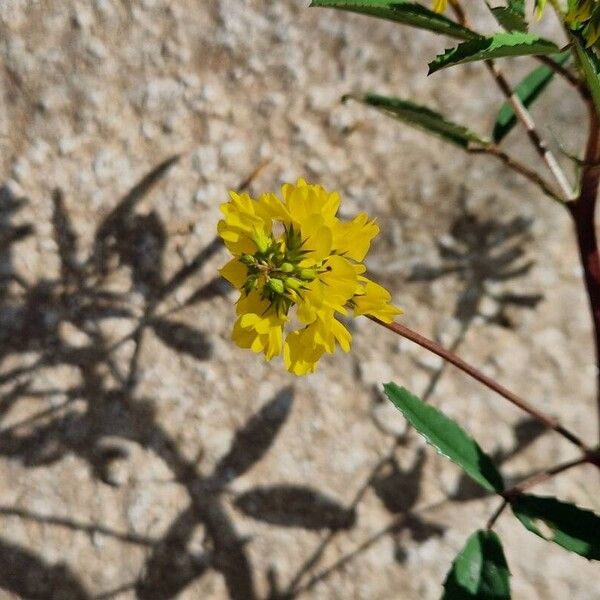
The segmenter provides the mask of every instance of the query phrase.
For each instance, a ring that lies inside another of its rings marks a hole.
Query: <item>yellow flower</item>
[[[433,5],[433,10],[436,12],[441,13],[445,11],[447,7],[448,1],[449,0],[434,0]]]
[[[577,0],[569,3],[569,7],[566,16],[567,23],[585,22],[590,18],[594,10],[596,4],[594,0]]]
[[[230,200],[221,206],[224,217],[218,224],[218,232],[234,258],[221,269],[220,274],[242,293],[235,308],[238,316],[233,329],[232,339],[241,347],[264,353],[267,360],[282,354],[287,369],[300,376],[314,371],[323,354],[334,352],[338,345],[346,352],[350,350],[351,334],[335,316],[348,314],[348,309],[353,310],[355,316],[368,315],[389,323],[401,311],[390,303],[392,297],[384,288],[364,277],[365,268],[362,262],[380,228],[363,212],[349,222],[342,222],[337,216],[341,196],[300,179],[297,183],[283,185],[281,199],[274,194],[264,194],[254,201],[248,194],[230,193]],[[284,329],[290,322],[290,310],[296,306],[295,319],[301,327],[289,332],[284,342]]]
[[[385,323],[391,323],[398,312],[396,308],[390,304],[391,296],[389,292],[383,287],[376,283],[362,276],[360,281],[364,283],[364,293],[353,298],[354,312],[355,316],[364,315],[369,315],[376,318]]]
[[[236,311],[239,316],[234,325],[233,336],[237,344],[241,347],[250,349],[255,352],[263,352],[267,361],[281,353],[283,346],[283,325],[287,319],[273,308],[269,302],[261,297],[255,290],[246,295],[241,297],[237,304]]]
[[[316,344],[314,334],[315,325],[310,325],[302,329],[291,332],[287,337],[284,349],[284,361],[287,368],[296,375],[305,375],[314,372],[318,362],[326,350],[322,345]]]
[[[597,48],[600,37],[600,2],[597,0],[571,0],[568,5],[568,9],[565,18],[566,22],[572,30],[578,31],[585,41],[587,47],[595,46]]]

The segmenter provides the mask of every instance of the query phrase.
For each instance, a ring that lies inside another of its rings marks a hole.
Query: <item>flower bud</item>
[[[294,271],[294,266],[290,263],[288,262],[284,262],[278,269],[284,273],[290,273]]]
[[[255,242],[260,253],[266,253],[270,249],[272,240],[270,236],[261,231],[254,231],[253,241]]]
[[[245,293],[249,293],[254,290],[257,289],[258,285],[258,278],[255,276],[251,276],[246,279],[246,280],[243,286],[243,289],[247,292]]]
[[[247,266],[251,266],[255,264],[257,262],[256,261],[255,257],[249,254],[242,254],[239,260],[243,264]]]
[[[285,292],[285,288],[284,283],[282,280],[274,278],[270,278],[267,284],[270,289],[274,292],[278,294],[284,294]]]
[[[296,291],[301,290],[304,285],[302,281],[293,277],[289,277],[285,279],[285,287],[292,289]]]
[[[309,269],[305,268],[300,270],[299,275],[300,279],[307,281],[311,281],[315,279],[317,276],[317,272],[313,269]]]

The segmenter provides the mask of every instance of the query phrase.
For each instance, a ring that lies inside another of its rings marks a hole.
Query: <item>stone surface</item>
[[[358,16],[308,8],[305,0],[136,0],[0,1],[2,95],[0,99],[0,240],[11,238],[0,259],[0,598],[265,598],[290,589],[300,598],[434,599],[455,554],[473,529],[483,526],[497,502],[478,495],[453,466],[425,445],[380,399],[379,378],[391,379],[424,396],[461,422],[517,478],[572,455],[571,448],[522,419],[523,415],[474,382],[365,320],[354,323],[352,353],[327,357],[315,375],[299,380],[230,343],[234,297],[212,281],[226,254],[211,244],[225,194],[253,174],[252,191],[274,190],[284,181],[305,176],[342,192],[346,218],[366,209],[379,220],[382,232],[367,263],[373,276],[390,288],[407,324],[440,340],[590,440],[594,439],[593,394],[594,375],[587,307],[568,216],[528,184],[489,159],[467,155],[340,97],[354,90],[378,90],[427,103],[482,132],[488,131],[502,98],[480,65],[468,65],[425,78],[427,62],[449,41]],[[510,564],[515,598],[598,598],[597,567],[532,537],[507,514],[498,523]],[[577,150],[584,113],[563,82],[556,82],[533,113],[557,117],[543,133]],[[597,476],[582,468],[538,489],[598,510]],[[154,187],[133,188],[160,162],[177,153],[179,159]],[[507,149],[534,165],[538,159],[516,131],[507,139]],[[524,253],[503,267],[494,259],[514,247]],[[492,25],[483,2],[473,13],[483,30]],[[510,275],[530,259],[535,265],[522,277]],[[527,295],[529,307],[509,301],[516,294]],[[516,61],[514,81],[531,63]],[[305,568],[324,540],[325,548],[312,567]],[[190,277],[171,279],[190,263]]]

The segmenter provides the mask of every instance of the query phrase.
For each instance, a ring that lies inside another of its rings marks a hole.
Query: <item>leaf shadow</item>
[[[92,596],[87,592],[78,578],[69,568],[62,564],[50,564],[37,554],[4,539],[0,539],[0,589],[24,598],[35,600],[45,600],[49,598],[63,598],[67,600],[91,600]]]
[[[275,485],[255,487],[237,496],[234,501],[234,506],[245,515],[259,521],[279,526],[300,528],[310,530],[334,530],[349,529],[356,524],[356,511],[352,508],[345,508],[332,498],[319,491],[309,487],[286,484]]]
[[[455,276],[463,287],[457,298],[454,309],[454,315],[463,325],[471,322],[476,317],[482,317],[486,322],[509,328],[515,327],[511,309],[534,309],[543,299],[543,295],[534,293],[506,292],[497,291],[499,285],[527,275],[534,266],[534,262],[526,259],[526,246],[531,236],[532,219],[520,216],[503,221],[495,218],[483,219],[470,212],[462,201],[460,214],[453,221],[447,234],[439,238],[436,244],[439,260],[438,264],[417,263],[412,269],[407,281],[429,283],[448,276]],[[490,306],[484,315],[481,308],[485,299]]]
[[[282,389],[233,433],[231,445],[210,473],[183,453],[176,440],[161,423],[154,408],[156,401],[139,392],[141,350],[149,330],[173,352],[204,362],[212,357],[210,336],[174,313],[225,295],[228,289],[219,277],[203,281],[202,267],[223,248],[218,238],[196,252],[192,259],[169,273],[168,230],[156,209],[142,211],[142,204],[178,159],[174,156],[155,167],[124,195],[98,226],[91,249],[83,247],[68,208],[68,197],[58,189],[52,194],[52,225],[60,266],[59,275],[45,274],[29,283],[19,275],[14,258],[20,244],[34,233],[33,225],[16,222],[24,201],[14,197],[8,188],[0,188],[0,384],[8,387],[0,394],[0,458],[31,468],[54,464],[72,455],[88,464],[91,475],[100,483],[118,487],[110,472],[115,463],[128,460],[127,446],[109,440],[136,444],[160,458],[189,497],[189,505],[176,516],[159,539],[144,538],[129,532],[114,532],[101,525],[34,514],[18,507],[0,507],[0,515],[11,515],[57,527],[112,536],[123,543],[135,543],[147,549],[144,567],[132,588],[138,598],[172,598],[209,572],[220,573],[233,600],[253,600],[260,597],[256,584],[257,574],[246,546],[249,540],[240,534],[228,502],[242,515],[273,527],[294,527],[330,534],[354,528],[360,511],[353,503],[347,505],[322,489],[285,482],[258,486],[236,495],[229,486],[267,456],[292,413],[294,392],[290,386]],[[413,465],[403,470],[394,459],[367,484],[398,523],[388,531],[397,545],[397,559],[402,561],[403,531],[418,543],[443,534],[444,528],[417,515],[415,509],[421,489],[425,457],[419,452]],[[465,244],[471,257],[483,243],[487,262],[476,268],[459,252],[440,246],[440,256],[451,263],[421,281],[456,272],[472,290],[476,272],[489,278],[492,262],[498,281],[520,276],[530,268],[514,241],[528,228],[518,220],[507,225],[502,234],[482,223],[475,243],[459,222],[454,236]],[[51,567],[36,553],[0,542],[0,550],[6,548],[5,560],[20,561],[46,585],[46,597],[52,585],[72,589],[73,599],[90,597],[75,575],[66,567]],[[79,383],[54,389],[39,389],[36,374],[51,367],[68,367],[77,372]],[[476,285],[475,303],[466,291],[456,310],[470,319],[487,289]],[[0,589],[27,590],[27,569],[21,569],[0,581]],[[178,307],[160,311],[161,304],[193,279],[192,292]],[[39,403],[39,409],[20,421],[7,421],[17,404],[24,400]],[[121,339],[110,339],[103,330],[105,322],[118,319],[131,326]],[[501,305],[536,306],[538,298],[506,293],[499,296]],[[117,291],[104,283],[126,271],[129,287]],[[33,361],[8,369],[3,361],[33,356]],[[126,344],[134,346],[127,358],[116,358],[116,351]],[[524,446],[529,434],[515,432]],[[141,291],[141,307],[131,297]],[[198,530],[204,535],[198,547],[196,536]],[[277,587],[272,571],[272,590]]]
[[[136,444],[162,459],[190,498],[190,507],[177,516],[163,537],[155,540],[109,530],[101,525],[33,513],[21,507],[0,507],[0,515],[10,515],[74,531],[97,532],[125,543],[136,543],[148,548],[148,561],[135,587],[137,597],[171,597],[210,569],[222,573],[232,598],[256,599],[254,576],[244,541],[223,505],[226,479],[252,467],[267,451],[288,414],[293,394],[290,388],[282,391],[239,434],[220,472],[208,477],[187,459],[156,416],[154,399],[143,397],[138,390],[139,357],[146,330],[151,330],[170,350],[203,362],[213,356],[210,338],[204,331],[173,317],[176,311],[226,294],[228,289],[214,280],[199,285],[187,302],[165,312],[161,307],[186,281],[200,277],[205,262],[223,248],[217,240],[200,249],[192,260],[170,273],[166,271],[167,229],[156,209],[142,210],[141,205],[178,159],[173,156],[155,167],[124,195],[97,227],[91,248],[82,247],[64,192],[55,189],[51,197],[52,227],[60,268],[58,274],[47,273],[29,283],[20,277],[14,259],[20,243],[35,232],[31,225],[18,223],[19,211],[26,204],[6,187],[0,189],[0,383],[0,439],[0,458],[31,468],[52,465],[73,454],[88,464],[91,476],[110,486],[122,485],[110,475],[115,464],[130,459],[125,442]],[[24,597],[54,597],[55,589],[65,588],[65,598],[89,598],[76,576],[66,567],[47,565],[40,555],[5,543],[0,556],[0,588],[22,593]],[[66,365],[78,373],[78,383],[65,385],[58,377],[56,388],[40,387],[38,373]],[[205,528],[208,552],[198,554],[185,547],[189,529]],[[105,333],[104,323],[115,318],[127,323],[130,331],[118,340]],[[105,285],[113,275],[126,279],[130,287],[115,288]],[[115,354],[124,344],[133,342],[134,347],[125,361]],[[34,407],[16,421],[14,415],[23,403]],[[9,369],[5,365],[33,356],[31,361]],[[39,593],[30,585],[28,572],[39,581]],[[132,296],[141,291],[142,305]],[[16,568],[2,568],[2,560]]]

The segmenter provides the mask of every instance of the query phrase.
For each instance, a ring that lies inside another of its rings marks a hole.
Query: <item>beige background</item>
[[[225,194],[268,160],[251,185],[256,194],[301,176],[341,191],[345,217],[367,209],[383,228],[367,263],[373,276],[390,288],[407,324],[450,345],[458,339],[461,354],[592,441],[595,435],[590,324],[569,222],[564,211],[491,159],[472,157],[355,104],[339,104],[342,93],[370,89],[424,102],[485,134],[502,99],[480,64],[459,67],[425,78],[426,63],[450,42],[379,21],[308,7],[304,0],[3,1],[0,5],[1,147],[0,378],[0,598],[277,598],[296,579],[297,598],[435,599],[455,552],[496,507],[496,499],[475,500],[456,468],[428,448],[381,397],[378,384],[391,379],[421,395],[436,380],[430,401],[460,421],[514,478],[574,455],[558,437],[540,433],[512,407],[452,369],[438,376],[439,361],[363,319],[352,323],[354,341],[351,353],[326,358],[316,374],[300,380],[232,345],[233,297],[213,279],[225,253],[208,251]],[[514,598],[593,599],[600,595],[597,567],[531,536],[507,513],[497,523],[511,568]],[[556,82],[534,112],[552,145],[559,138],[573,152],[581,142],[582,108],[563,82]],[[597,475],[582,468],[538,489],[598,510]],[[159,163],[175,153],[181,157],[156,186],[125,195]],[[538,165],[521,133],[512,133],[507,145],[516,155]],[[468,2],[482,31],[493,27],[482,3]],[[164,286],[184,265],[191,265],[179,285]],[[374,468],[393,448],[396,435],[401,444],[374,476]],[[516,61],[513,82],[532,63]],[[552,32],[551,18],[540,26]]]

